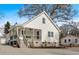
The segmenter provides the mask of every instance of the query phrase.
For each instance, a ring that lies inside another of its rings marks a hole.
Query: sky
[[[27,20],[27,16],[26,18],[24,17],[19,17],[18,13],[17,13],[19,10],[20,9],[23,7],[23,4],[0,4],[0,14],[4,16],[1,20],[0,18],[0,27],[2,27],[8,20],[12,25],[16,23],[16,22],[20,24],[21,24]]]
[[[78,22],[79,20],[79,4],[74,4],[73,7],[76,11],[77,9],[77,14],[73,17],[76,18],[77,18]],[[75,20],[77,19],[73,19]]]
[[[17,21],[18,24],[22,24],[24,22],[28,20],[28,18],[26,17],[21,17],[21,19],[17,13],[19,10],[20,9],[23,7],[23,4],[0,4],[0,13],[3,17],[4,16],[1,20],[0,18],[0,27],[2,27],[8,20],[12,25],[15,24]],[[74,16],[73,20],[75,21],[79,21],[79,4],[75,4],[74,3],[73,8],[78,11],[76,15],[77,16]]]

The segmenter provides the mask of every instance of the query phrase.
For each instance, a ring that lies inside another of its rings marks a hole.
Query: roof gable
[[[30,23],[32,21],[43,14],[45,14],[45,15],[55,27],[60,33],[60,29],[59,28],[53,21],[44,10],[43,12],[34,17],[30,20],[29,20],[26,22],[22,24],[22,25]]]
[[[59,28],[49,16],[44,10],[44,13],[48,18],[55,27],[60,33],[61,30]]]

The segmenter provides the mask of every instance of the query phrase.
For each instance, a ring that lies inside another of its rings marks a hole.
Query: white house
[[[79,46],[79,37],[74,36],[70,35],[67,36],[62,38],[61,41],[61,45],[68,46]]]
[[[23,46],[25,44],[27,46],[42,46],[44,43],[46,46],[52,44],[51,45],[51,46],[55,45],[58,46],[59,44],[59,39],[60,29],[58,27],[48,15],[45,11],[41,13],[34,17],[30,20],[26,22],[19,26],[15,26],[10,29],[10,33],[9,34],[11,35],[9,35],[11,39],[11,40],[15,40],[19,41],[18,44],[20,41],[20,44],[18,45]],[[18,40],[15,38],[18,37]],[[47,45],[46,44],[47,42]]]

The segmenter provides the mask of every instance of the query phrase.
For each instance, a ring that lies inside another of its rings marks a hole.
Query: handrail
[[[17,37],[17,42],[20,47],[20,40],[18,36]]]
[[[23,40],[25,45],[27,46],[27,39],[26,41],[24,34],[23,36]]]

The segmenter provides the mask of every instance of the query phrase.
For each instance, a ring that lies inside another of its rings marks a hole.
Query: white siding
[[[44,14],[42,14],[27,24],[26,22],[23,26],[29,28],[41,29],[42,33],[42,42],[46,41],[44,40],[51,42],[57,42],[58,44],[59,40],[59,32],[56,28],[51,22],[48,17]],[[54,36],[50,38],[48,36],[48,31],[50,31],[54,33]],[[45,20],[45,24],[42,23],[42,19],[44,16]]]
[[[61,39],[61,44],[63,45],[67,45],[74,44],[75,45],[79,44],[79,37],[71,36],[67,36]],[[76,44],[75,42],[75,38],[76,39],[78,40]],[[65,38],[67,42],[66,43],[64,42],[65,40]],[[69,38],[71,41],[69,43]]]

